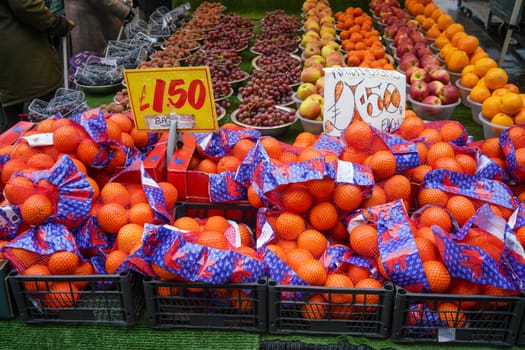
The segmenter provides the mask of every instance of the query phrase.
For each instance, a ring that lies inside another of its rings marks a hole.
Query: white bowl
[[[429,46],[429,47],[434,54],[438,54],[440,51],[440,49],[436,47],[435,46],[433,41]]]
[[[302,127],[305,132],[309,132],[315,134],[321,134],[323,131],[323,121],[317,120],[313,120],[305,118],[300,115],[298,111],[297,111],[296,115],[299,120],[300,120]]]
[[[483,124],[482,123],[479,118],[479,116],[481,113],[481,108],[482,104],[474,101],[473,102],[469,95],[468,97],[467,95],[467,102],[471,110],[472,117],[473,121],[474,121],[479,124]]]
[[[304,100],[299,99],[297,96],[296,92],[294,92],[292,96],[292,99],[295,103],[297,111],[298,110],[300,106],[303,101]]]
[[[449,74],[450,78],[450,83],[454,85],[456,82],[456,81],[461,79],[461,73],[452,72],[448,70],[447,70]]]
[[[456,80],[455,84],[458,89],[460,93],[462,103],[465,107],[470,108],[469,102],[467,100],[468,95],[469,97],[470,91],[473,89],[465,87],[462,85],[461,84],[461,79],[457,79],[459,80]]]
[[[264,126],[255,126],[246,124],[241,122],[237,119],[238,108],[231,113],[230,117],[232,122],[236,124],[245,128],[251,129],[255,129],[260,131],[262,135],[267,136],[277,136],[282,134],[286,132],[297,120],[297,113],[293,122],[277,126],[270,127]],[[276,106],[277,108],[283,111],[289,112],[290,108],[280,106]]]
[[[413,109],[419,117],[425,120],[446,120],[450,119],[455,109],[462,101],[458,99],[457,103],[445,105],[431,105],[422,103],[414,100],[409,96],[406,97],[411,104]]]
[[[478,116],[478,117],[480,121],[483,126],[484,135],[485,139],[496,137],[497,137],[498,139],[502,132],[509,128],[508,126],[504,126],[498,125],[492,123],[483,116],[481,112],[480,112]]]
[[[226,113],[226,109],[223,107],[219,105],[218,108],[219,110],[217,116],[216,114],[217,121],[219,121],[225,117]]]

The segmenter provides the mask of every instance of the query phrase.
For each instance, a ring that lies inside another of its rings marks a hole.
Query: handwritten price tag
[[[397,71],[393,71],[365,68],[325,68],[324,113],[324,124],[325,132],[329,135],[339,137],[354,118],[359,117],[364,121],[385,132],[389,132],[397,128],[404,118],[406,94],[406,83],[405,76]]]
[[[139,130],[158,131],[169,130],[172,119],[177,121],[177,128],[188,132],[215,132],[218,128],[210,71],[208,66],[185,67],[123,70],[128,90],[131,108],[135,120],[135,124]]]

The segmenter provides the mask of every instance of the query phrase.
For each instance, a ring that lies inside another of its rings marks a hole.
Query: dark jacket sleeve
[[[34,29],[40,31],[46,31],[55,25],[56,19],[53,13],[51,13],[42,0],[7,0],[8,4],[17,20]]]
[[[84,0],[92,6],[98,10],[106,12],[111,14],[121,19],[123,19],[127,17],[129,13],[131,7],[131,1],[129,1],[129,5],[124,4],[123,0]]]

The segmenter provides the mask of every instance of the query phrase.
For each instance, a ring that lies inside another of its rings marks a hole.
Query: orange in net
[[[473,175],[475,174],[477,168],[477,164],[475,159],[469,155],[457,153],[455,157],[455,161],[459,164],[462,169],[462,172],[466,174]]]
[[[241,289],[231,289],[230,299],[231,305],[242,313],[250,313],[254,312],[252,296]]]
[[[379,151],[373,154],[370,159],[370,165],[375,178],[379,180],[388,178],[394,175],[396,168],[396,160],[393,154],[389,151],[383,150],[384,151]]]
[[[333,240],[341,242],[347,242],[349,237],[349,234],[343,222],[339,221],[338,222],[334,228],[333,228],[329,231],[331,239],[331,241]]]
[[[117,245],[118,249],[130,255],[133,249],[133,248],[142,242],[143,231],[144,229],[142,225],[133,223],[128,223],[120,228],[117,234]]]
[[[27,167],[31,169],[38,169],[36,170],[48,169],[52,167],[55,163],[55,161],[52,156],[49,155],[44,153],[37,153],[28,158],[27,162],[26,163]]]
[[[300,132],[296,137],[293,143],[294,146],[304,147],[308,147],[314,144],[317,140],[318,136],[312,133],[308,132]]]
[[[162,190],[163,192],[166,205],[168,211],[173,211],[173,209],[178,199],[178,191],[176,187],[172,184],[168,182],[164,181],[159,181],[158,184]]]
[[[125,208],[121,205],[117,203],[109,203],[107,204],[103,204],[99,209],[97,213],[97,219],[99,227],[104,231],[112,234],[116,234],[121,227],[128,223],[128,215]]]
[[[411,193],[411,185],[409,179],[403,175],[398,174],[391,177],[386,180],[383,185],[383,189],[386,196],[386,201],[393,201],[398,199],[402,199],[408,201],[410,197]]]
[[[251,186],[251,183],[247,190],[247,197],[248,201],[252,207],[256,208],[260,208],[264,206],[264,204],[262,200],[257,193],[252,184]]]
[[[426,128],[419,134],[418,138],[419,137],[426,139],[426,141],[431,142],[440,142],[441,140],[441,136],[439,132],[439,131],[430,128]]]
[[[172,225],[175,227],[179,229],[188,231],[193,232],[199,232],[200,230],[200,226],[198,222],[198,221],[193,218],[186,216],[178,218],[174,221]]]
[[[302,248],[295,248],[286,253],[286,261],[289,266],[295,271],[302,264],[307,260],[314,259],[314,258],[311,253],[307,250]]]
[[[384,204],[387,202],[386,195],[382,187],[381,186],[376,184],[373,188],[371,193],[362,203],[361,207],[366,208],[377,205]]]
[[[25,276],[47,276],[51,274],[48,267],[42,264],[34,264],[25,270],[22,274]],[[24,283],[24,288],[29,291],[43,291],[48,290],[46,281],[28,281]]]
[[[283,207],[287,210],[292,211],[298,213],[303,213],[310,209],[313,202],[313,199],[306,187],[294,186],[288,186],[284,191],[282,197],[282,201]]]
[[[90,275],[94,273],[94,269],[93,266],[89,260],[88,260],[83,263],[80,263],[77,267],[74,272],[75,275]],[[86,288],[89,283],[88,281],[75,281],[71,283],[74,284],[79,290],[84,289]]]
[[[69,275],[74,274],[75,270],[78,266],[79,262],[79,258],[77,254],[67,251],[57,251],[49,256],[48,266],[51,274],[56,275]]]
[[[338,273],[332,273],[327,276],[324,286],[330,289],[341,288],[353,288],[354,286],[353,282],[347,275]],[[351,303],[353,300],[353,295],[344,293],[335,293],[325,293],[324,297],[328,302],[333,303],[340,304]]]
[[[335,186],[333,200],[335,205],[340,209],[346,211],[352,211],[360,207],[362,203],[363,199],[362,192],[359,186],[348,184],[340,183]]]
[[[10,158],[13,159],[21,159],[25,161],[35,154],[39,152],[38,151],[27,144],[27,140],[26,142],[24,138],[23,141],[21,140],[16,144],[13,147],[10,153]]]
[[[20,207],[20,211],[22,219],[29,225],[38,226],[45,222],[54,212],[54,207],[52,202],[49,198],[44,195],[40,194],[33,194],[22,203]]]
[[[378,237],[378,233],[375,227],[368,224],[364,224],[354,227],[350,233],[350,245],[351,249],[361,256],[373,259],[379,254]]]
[[[429,260],[424,262],[423,263],[423,267],[432,293],[444,293],[448,288],[451,282],[451,277],[445,265],[439,261],[435,260]]]
[[[222,217],[224,216],[215,215],[207,218],[204,227],[205,230],[210,230],[219,232],[223,233],[227,230],[230,225],[226,218]]]
[[[128,256],[128,254],[121,250],[117,249],[109,253],[106,259],[105,264],[106,272],[109,274],[113,274],[122,264]]]
[[[4,195],[8,202],[15,205],[20,205],[28,198],[32,195],[36,193],[36,188],[32,181],[22,176],[12,176],[9,180],[5,185],[4,190]]]
[[[369,146],[373,139],[374,135],[372,130],[370,126],[366,122],[357,120],[352,122],[346,129],[345,134],[347,144],[356,148],[359,150],[365,150]]]
[[[315,259],[319,258],[323,254],[327,247],[328,241],[324,235],[320,232],[316,230],[312,229],[308,229],[299,234],[297,240],[297,244],[298,248],[302,248],[308,250],[312,254]]]
[[[283,249],[283,248],[275,244],[269,244],[265,247],[274,254],[281,260],[284,262],[287,262],[287,254]]]
[[[297,160],[298,162],[302,162],[307,161],[313,159],[324,158],[324,156],[322,152],[318,150],[311,148],[305,148],[298,156]]]
[[[279,237],[286,239],[296,239],[300,233],[304,231],[306,226],[305,219],[304,221],[303,217],[293,212],[285,211],[280,214],[275,222],[274,230]]]
[[[22,159],[9,159],[4,165],[2,169],[1,177],[3,183],[7,183],[9,180],[12,174],[25,170],[26,166],[26,161]]]
[[[419,218],[419,222],[423,225],[430,227],[433,225],[437,225],[447,232],[449,232],[452,228],[452,222],[448,211],[443,208],[439,207],[432,206],[425,209],[421,214]]]
[[[401,137],[407,140],[412,140],[418,137],[425,128],[425,124],[423,120],[417,116],[409,117],[405,118],[401,124],[399,129]]]
[[[445,207],[447,203],[448,199],[448,194],[440,189],[431,188],[427,188],[422,190],[418,193],[418,204],[420,208],[426,205],[432,205],[441,207]]]
[[[456,220],[460,226],[464,225],[475,213],[476,209],[474,205],[471,200],[466,197],[460,195],[456,195],[450,197],[447,203],[446,208],[452,215]]]
[[[110,182],[103,186],[100,192],[100,197],[103,203],[117,203],[121,205],[126,208],[130,205],[130,197],[128,191],[124,185],[118,182]]]
[[[298,246],[297,241],[296,239],[290,240],[279,238],[275,244],[276,244],[283,249],[284,252],[287,253],[294,249],[296,249]]]
[[[198,244],[212,248],[223,250],[227,250],[229,246],[228,241],[222,232],[215,231],[209,230],[205,230],[199,234],[198,238],[196,242]]]
[[[467,320],[466,316],[461,310],[458,306],[453,303],[449,302],[439,302],[437,308],[437,313],[440,319],[445,322],[451,328],[460,328],[464,327]]]
[[[76,151],[77,157],[80,160],[86,165],[90,165],[94,163],[96,157],[100,150],[100,146],[90,138],[86,138],[81,141],[78,146]]]
[[[237,158],[241,161],[243,161],[255,144],[254,142],[248,139],[240,139],[234,146],[232,150],[231,155]]]
[[[138,130],[137,128],[133,127],[130,132],[129,131],[131,137],[133,138],[135,146],[139,148],[144,148],[142,147],[148,146],[147,145],[149,141],[149,136],[147,132]]]
[[[365,309],[366,311],[370,312],[375,309],[375,308],[379,303],[379,294],[366,294],[355,294],[355,303],[360,304],[367,305]],[[379,289],[383,287],[381,283],[377,280],[373,278],[369,277],[361,280],[355,284],[355,288],[372,289]]]
[[[330,202],[322,202],[315,205],[310,209],[309,216],[309,221],[312,226],[316,229],[320,231],[325,231],[330,230],[335,227],[338,221],[338,215],[337,208]]]
[[[153,223],[154,217],[154,213],[151,207],[148,203],[139,203],[132,205],[128,212],[129,222],[136,224],[143,225],[147,223]]]
[[[310,285],[319,286],[323,286],[327,278],[327,273],[325,268],[323,264],[319,261],[314,259],[310,259],[303,262],[303,264],[298,267],[296,271],[297,275],[304,281]]]
[[[305,183],[311,195],[315,198],[321,200],[331,198],[335,187],[335,184],[333,179],[327,176],[322,179],[310,180]]]
[[[483,286],[479,284],[469,281],[461,279],[453,279],[447,292],[447,293],[451,294],[462,295],[481,295],[483,292]],[[461,299],[459,301],[454,303],[463,310],[468,310],[472,309],[478,305],[478,301],[473,301]]]
[[[248,227],[247,225],[240,223],[238,224],[240,236],[242,246],[253,247],[254,247],[254,236],[252,232]]]
[[[449,143],[443,142],[438,142],[429,147],[427,155],[427,162],[432,166],[436,165],[435,164],[436,160],[445,157],[454,158],[455,154],[455,152],[453,148]]]
[[[316,294],[309,298],[307,302],[301,306],[301,310],[303,318],[310,319],[322,319],[326,318],[328,310],[327,302],[324,297],[320,294]]]
[[[462,135],[463,131],[460,125],[457,124],[453,122],[448,122],[443,125],[439,131],[443,142],[449,142],[457,139]]]
[[[71,126],[68,125],[60,127],[53,132],[53,143],[56,148],[61,152],[66,153],[75,152],[77,147],[81,140],[81,135],[78,128],[75,126]]]
[[[217,173],[219,173],[227,171],[236,172],[241,162],[237,157],[231,156],[223,156],[217,163]]]
[[[367,268],[351,264],[352,265],[349,265],[347,270],[347,274],[350,278],[355,286],[359,281],[370,277],[371,273],[370,272]]]
[[[209,159],[202,159],[201,161],[195,170],[207,173],[217,173],[217,166],[215,162]]]
[[[264,137],[259,139],[259,141],[268,154],[270,158],[277,159],[279,159],[281,152],[281,147],[280,142],[276,139],[272,137]]]
[[[110,120],[118,125],[122,132],[129,133],[133,127],[133,122],[130,118],[125,115],[121,113],[115,113],[110,116],[108,120]]]
[[[152,266],[153,271],[158,277],[160,280],[167,281],[173,281],[180,280],[180,278],[176,275],[165,269],[154,263],[151,263],[151,268]]]
[[[415,237],[414,241],[420,257],[423,262],[431,260],[436,260],[440,259],[440,257],[437,248],[433,242],[426,238],[422,237]]]
[[[73,307],[77,299],[80,297],[78,293],[78,288],[74,285],[67,282],[55,282],[49,289],[49,293],[43,295],[45,299],[41,301],[43,305],[48,308],[69,308]]]

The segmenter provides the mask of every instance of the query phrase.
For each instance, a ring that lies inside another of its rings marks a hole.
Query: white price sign
[[[337,68],[325,68],[324,113],[324,129],[326,134],[339,137],[354,118],[359,118],[382,131],[389,132],[395,129],[400,125],[404,118],[406,95],[406,76],[396,71],[365,68]]]

